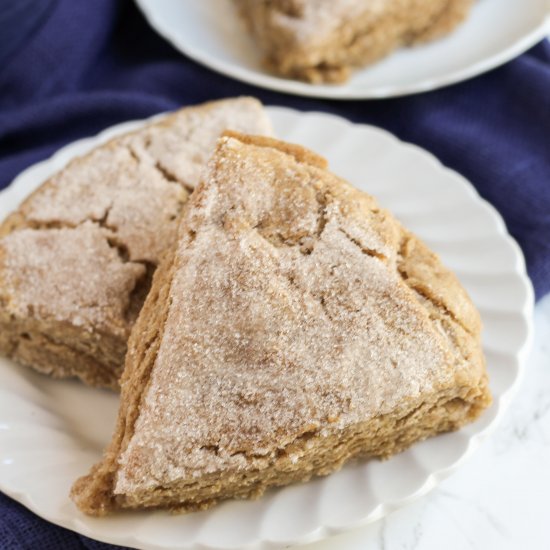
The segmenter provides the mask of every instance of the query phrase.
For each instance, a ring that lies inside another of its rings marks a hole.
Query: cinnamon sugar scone
[[[424,245],[368,196],[327,171],[325,160],[304,149],[267,138],[230,134],[220,140],[203,182],[199,185],[183,214],[178,241],[155,274],[152,289],[132,331],[122,382],[121,404],[116,431],[102,461],[74,485],[71,495],[81,511],[98,516],[123,508],[168,507],[184,512],[208,507],[223,499],[257,497],[268,487],[283,485],[330,473],[352,457],[387,457],[426,437],[457,428],[475,419],[491,401],[481,344],[479,315],[459,282]]]
[[[0,353],[56,377],[77,376],[90,385],[116,388],[124,362],[127,339],[149,287],[152,274],[164,252],[174,241],[180,213],[221,133],[228,128],[247,132],[270,133],[270,124],[260,103],[253,98],[235,98],[183,109],[155,123],[117,138],[74,161],[35,191],[0,227]]]
[[[348,79],[353,69],[375,62],[400,46],[407,46],[437,38],[452,31],[468,14],[474,0],[347,0],[234,0],[249,29],[264,53],[264,61],[268,69],[285,77],[308,81],[313,83],[328,82],[339,83]]]

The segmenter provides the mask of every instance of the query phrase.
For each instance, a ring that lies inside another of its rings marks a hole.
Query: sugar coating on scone
[[[145,273],[145,267],[139,263],[123,261],[115,247],[108,243],[113,233],[88,221],[74,228],[66,228],[42,230],[25,229],[11,233],[2,240],[2,293],[5,297],[7,311],[19,317],[25,317],[31,311],[36,320],[45,321],[49,319],[83,327],[89,330],[108,330],[124,334],[127,327],[121,322],[130,303],[129,297],[137,282]]]
[[[174,239],[181,211],[219,135],[228,127],[261,134],[270,132],[270,123],[259,102],[251,98],[236,98],[181,110],[135,131],[116,138],[73,161],[34,192],[0,227],[0,318],[4,334],[0,341],[0,351],[21,362],[58,377],[77,376],[92,385],[117,387],[130,329],[145,298],[153,271]],[[106,249],[114,259],[107,267],[118,266],[116,274],[109,271],[103,261]],[[118,287],[118,275],[124,271],[128,277],[124,291]],[[46,340],[51,353],[40,358],[40,349]],[[37,322],[41,311],[56,312]],[[40,278],[25,275],[35,273],[40,262]],[[81,340],[74,327],[81,328]],[[25,308],[14,306],[25,302]]]
[[[101,514],[117,508],[168,506],[184,510],[205,508],[224,498],[257,496],[271,485],[281,485],[332,472],[353,456],[390,456],[420,439],[459,427],[475,418],[490,401],[481,344],[479,316],[463,288],[434,255],[371,198],[327,171],[321,159],[298,147],[268,139],[234,136],[221,139],[206,176],[184,212],[177,244],[155,276],[152,291],[133,330],[122,383],[123,391],[117,431],[102,463],[73,487],[73,498],[86,513]]]
[[[130,260],[157,263],[171,240],[181,208],[188,196],[187,190],[175,180],[170,182],[148,159],[139,158],[133,154],[132,137],[126,137],[93,151],[85,157],[74,162],[64,171],[55,176],[23,205],[20,212],[24,218],[22,226],[38,228],[59,227],[73,228],[83,223],[93,223],[110,231],[125,248]]]
[[[283,76],[314,82],[344,82],[353,69],[375,62],[397,48],[437,38],[452,31],[468,14],[473,0],[429,0],[419,3],[413,0],[234,0],[251,33],[262,49],[267,68]]]

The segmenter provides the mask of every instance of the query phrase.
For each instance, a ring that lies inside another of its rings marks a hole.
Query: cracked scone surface
[[[141,129],[116,138],[72,162],[33,193],[0,227],[0,352],[55,377],[75,376],[92,385],[116,388],[124,360],[127,338],[148,290],[153,271],[174,239],[181,210],[194,187],[218,137],[227,128],[256,133],[270,133],[270,124],[260,103],[251,98],[235,98],[183,109]]]
[[[339,83],[348,79],[353,69],[373,63],[399,47],[434,39],[451,32],[469,13],[473,0],[355,0],[234,0],[252,35],[263,51],[265,64],[268,69],[283,76],[316,83],[327,82]]]
[[[304,149],[269,139],[232,134],[220,139],[205,179],[193,195],[183,215],[177,243],[156,273],[151,291],[131,335],[122,382],[121,406],[116,431],[102,461],[73,485],[72,497],[84,512],[99,515],[123,508],[166,506],[183,511],[206,508],[222,499],[257,497],[267,488],[330,473],[354,456],[387,457],[430,435],[457,428],[476,418],[490,402],[485,365],[481,349],[479,316],[463,288],[437,257],[372,199],[329,172],[323,159]]]

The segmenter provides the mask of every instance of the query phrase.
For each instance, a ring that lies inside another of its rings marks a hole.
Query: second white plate
[[[480,310],[485,327],[483,343],[495,402],[478,421],[457,432],[432,438],[385,462],[373,461],[349,465],[336,474],[304,484],[272,491],[259,501],[227,502],[206,512],[177,516],[162,511],[126,513],[100,519],[83,516],[67,497],[72,482],[100,458],[104,445],[110,440],[119,398],[110,392],[91,389],[77,382],[52,380],[0,357],[0,489],[49,521],[103,541],[150,550],[185,549],[265,549],[314,541],[377,519],[427,492],[459,466],[498,422],[519,381],[531,336],[532,292],[520,250],[507,233],[500,217],[476,192],[466,180],[441,165],[433,156],[414,146],[404,144],[386,132],[370,126],[352,124],[335,116],[318,113],[303,113],[281,108],[268,108],[278,137],[307,146],[329,158],[332,170],[373,195],[440,254],[445,264],[455,271]],[[120,133],[138,127],[143,121],[122,124],[63,148],[51,158],[26,170],[0,196],[0,218],[14,209],[21,200],[69,160]]]
[[[342,99],[361,99],[397,96],[436,89],[483,73],[512,59],[526,50],[550,32],[550,0],[477,0],[468,20],[449,36],[431,43],[398,51],[373,66],[357,71],[349,81],[342,85],[316,85],[280,78],[266,73],[261,64],[261,55],[236,13],[232,0],[136,0],[153,28],[187,56],[225,75],[265,88],[298,95]]]

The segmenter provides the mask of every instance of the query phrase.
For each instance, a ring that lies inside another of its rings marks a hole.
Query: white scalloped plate
[[[176,48],[192,59],[227,76],[261,87],[297,95],[349,100],[398,96],[432,90],[471,78],[501,65],[519,55],[550,33],[550,0],[477,0],[467,21],[448,36],[434,42],[411,48],[402,49],[372,66],[356,71],[349,81],[341,85],[315,85],[272,76],[262,68],[260,52],[237,15],[231,0],[136,0],[152,27]]]
[[[55,381],[0,358],[0,489],[45,519],[99,540],[150,550],[193,548],[207,549],[270,548],[313,541],[375,520],[428,492],[441,480],[450,474],[496,425],[517,386],[530,343],[533,295],[519,248],[508,234],[500,216],[461,176],[443,167],[433,156],[374,127],[352,124],[336,116],[270,107],[269,111],[278,137],[306,145],[328,158],[334,171],[375,196],[442,256],[445,263],[456,272],[481,311],[485,327],[483,339],[495,402],[477,422],[460,431],[430,439],[385,462],[373,461],[352,465],[335,474],[308,483],[271,491],[259,501],[228,502],[205,512],[176,517],[165,512],[126,513],[103,519],[89,518],[78,512],[67,496],[71,483],[99,459],[104,446],[109,440],[117,409],[117,396],[109,392],[90,389],[73,381]],[[144,122],[128,122],[111,128],[94,137],[80,140],[58,151],[53,157],[26,170],[0,196],[0,218],[69,159],[118,134],[138,126]]]

